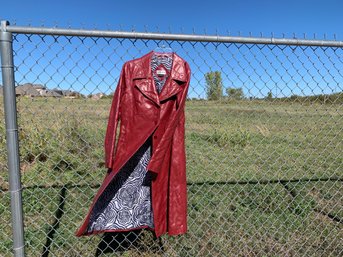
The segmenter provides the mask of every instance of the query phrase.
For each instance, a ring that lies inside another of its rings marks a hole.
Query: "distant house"
[[[65,98],[73,98],[71,99],[83,97],[82,94],[79,93],[79,92],[68,90],[60,90],[62,94]]]
[[[53,89],[49,89],[43,85],[39,84],[25,83],[26,84],[19,85],[15,87],[16,96],[35,97],[52,97],[61,98],[61,97],[68,98],[77,98],[84,97],[83,95],[78,92],[69,90],[64,90],[55,88]],[[0,84],[0,95],[3,95],[3,88]]]
[[[74,99],[79,98],[77,96],[69,95],[64,97],[65,98]]]
[[[98,93],[93,95],[92,94],[91,99],[98,100],[104,97],[106,95],[103,93]]]
[[[46,90],[44,91],[39,92],[41,93],[41,96],[50,97],[57,97],[59,98],[64,96],[54,91],[48,90]]]
[[[16,96],[20,96],[35,97],[40,96],[40,94],[38,90],[36,89],[42,89],[42,87],[41,85],[34,87],[36,86],[30,83],[25,83],[27,84],[20,85],[15,88],[16,94]]]

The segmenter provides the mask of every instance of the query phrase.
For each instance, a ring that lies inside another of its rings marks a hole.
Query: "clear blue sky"
[[[56,23],[63,27],[69,23],[74,27],[80,27],[82,23],[88,29],[95,25],[101,28],[107,28],[107,24],[111,24],[111,28],[115,29],[121,27],[126,30],[130,30],[133,26],[139,31],[143,30],[146,25],[149,31],[155,31],[157,26],[161,32],[167,32],[171,26],[172,32],[180,32],[181,28],[186,32],[192,32],[194,27],[196,33],[204,33],[205,28],[210,35],[214,33],[225,34],[229,31],[236,36],[239,30],[244,35],[248,35],[250,31],[256,36],[261,32],[268,37],[273,32],[277,36],[281,36],[283,32],[289,37],[294,33],[301,38],[304,32],[311,38],[315,32],[320,39],[325,32],[328,38],[333,38],[333,34],[337,33],[337,38],[343,39],[342,25],[343,21],[343,0],[290,0],[285,1],[269,0],[203,1],[187,0],[174,0],[130,1],[100,0],[68,1],[64,0],[54,1],[23,1],[13,0],[11,1],[2,1],[0,12],[0,18],[12,21],[16,21],[18,25],[26,25],[30,22],[34,25],[52,25]]]
[[[138,31],[184,33],[206,34],[233,35],[249,36],[249,32],[258,37],[262,32],[264,37],[270,37],[272,32],[277,37],[292,37],[303,38],[305,32],[306,38],[313,39],[315,33],[317,39],[324,39],[324,33],[327,39],[332,39],[343,40],[343,1],[336,0],[270,1],[261,0],[235,1],[169,1],[137,1],[69,1],[61,0],[59,1],[3,1],[0,10],[0,20],[6,19],[17,25],[51,26],[93,29],[91,28],[131,31]],[[305,54],[301,50],[292,54],[290,49],[282,50],[278,49],[265,51],[255,48],[251,50],[246,48],[238,49],[232,48],[228,54],[224,45],[219,52],[211,46],[205,47],[199,43],[195,49],[189,42],[181,46],[176,44],[175,50],[190,63],[193,74],[192,82],[193,90],[189,92],[189,97],[204,97],[204,74],[211,69],[222,69],[225,86],[243,87],[246,95],[265,96],[270,89],[274,95],[279,96],[294,94],[304,95],[342,91],[342,77],[338,72],[342,67],[341,50],[335,52],[320,50],[314,52],[309,48]],[[72,48],[80,44],[69,45],[64,52],[60,51],[61,42],[47,49],[42,43],[40,51],[34,51],[33,56],[23,49],[17,41],[18,55],[14,57],[17,62],[25,61],[25,65],[21,65],[16,77],[19,83],[30,82],[46,84],[50,87],[71,87],[79,91],[86,88],[86,93],[95,93],[100,90],[108,93],[114,90],[115,84],[112,80],[117,79],[123,62],[153,49],[156,45],[145,46],[137,42],[137,46],[126,40],[124,46],[115,43],[112,45],[118,49],[115,53],[110,49],[104,51],[110,55],[103,56],[99,63],[93,61],[96,49],[91,48],[95,42],[85,42],[83,51],[82,46],[77,49]],[[68,53],[77,54],[77,51],[85,53],[80,62],[70,64],[71,73],[67,66],[64,74],[60,68],[61,63],[55,63],[54,56],[58,54],[61,61],[68,57]],[[35,42],[25,42],[26,49],[35,49]],[[105,49],[106,42],[101,41],[97,43],[99,49]],[[42,73],[41,68],[49,65],[51,61],[55,64]],[[30,66],[34,67],[34,72],[29,72]],[[39,66],[35,65],[35,57],[39,62]],[[84,70],[90,65],[86,75]],[[104,88],[98,85],[105,82]],[[46,52],[44,59],[40,54]],[[261,59],[262,65],[256,61]],[[249,60],[254,62],[248,65]]]

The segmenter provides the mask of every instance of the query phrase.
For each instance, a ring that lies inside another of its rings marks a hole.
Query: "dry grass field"
[[[188,191],[188,235],[178,237],[162,236],[163,252],[152,250],[158,247],[146,231],[140,248],[128,250],[121,256],[343,256],[343,141],[343,109],[341,104],[332,105],[316,103],[277,102],[257,100],[251,101],[201,101],[189,100],[186,104],[186,144]],[[33,98],[17,97],[22,182],[26,248],[27,256],[41,256],[44,251],[50,251],[50,256],[93,256],[101,240],[100,236],[77,238],[73,234],[81,223],[106,172],[104,166],[103,143],[111,100]],[[11,235],[5,143],[5,130],[3,122],[0,127],[0,243],[0,256],[11,256]],[[1,104],[0,115],[4,115]],[[116,256],[115,252],[105,256]]]

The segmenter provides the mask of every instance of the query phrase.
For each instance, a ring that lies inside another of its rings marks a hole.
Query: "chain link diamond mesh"
[[[343,217],[343,142],[343,73],[342,48],[336,47],[303,46],[164,40],[47,35],[13,33],[13,43],[15,70],[23,199],[25,242],[27,256],[97,256],[124,251],[130,256],[343,256]],[[113,92],[117,84],[121,68],[124,62],[141,56],[163,44],[170,47],[190,64],[192,75],[186,107],[186,141],[188,196],[188,234],[176,237],[163,236],[157,241],[149,231],[132,232],[115,236],[110,234],[78,238],[73,235],[83,219],[106,172],[104,165],[103,141]],[[11,256],[12,245],[5,143],[5,127],[1,122],[0,144],[1,175],[0,182],[0,256]],[[222,83],[212,84],[205,78],[216,73]],[[217,96],[211,91],[211,87],[219,87]],[[0,113],[4,117],[2,105]]]

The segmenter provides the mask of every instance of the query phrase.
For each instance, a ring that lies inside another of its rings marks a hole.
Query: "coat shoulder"
[[[147,55],[142,56],[142,57],[130,60],[126,62],[125,61],[126,70],[127,74],[133,79],[145,78],[149,76],[148,71],[149,66],[148,59],[148,55]]]

